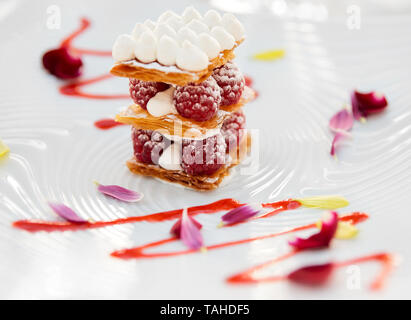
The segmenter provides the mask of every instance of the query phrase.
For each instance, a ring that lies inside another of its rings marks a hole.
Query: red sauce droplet
[[[94,122],[94,126],[99,129],[104,130],[110,129],[117,126],[121,126],[125,124],[121,123],[120,123],[110,118],[104,118],[106,119],[101,119],[99,120]]]

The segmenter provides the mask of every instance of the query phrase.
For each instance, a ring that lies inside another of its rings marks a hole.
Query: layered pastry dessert
[[[211,10],[202,15],[192,7],[187,7],[180,16],[172,11],[166,11],[154,22],[148,19],[143,23],[137,23],[132,33],[118,36],[113,47],[113,57],[116,61],[111,70],[112,75],[129,78],[129,91],[134,103],[125,110],[116,116],[116,121],[131,125],[134,156],[126,164],[133,173],[154,177],[198,190],[211,190],[217,188],[232,167],[238,164],[249,148],[250,140],[245,128],[245,116],[241,108],[255,97],[254,91],[245,85],[244,77],[234,62],[234,50],[244,41],[244,28],[237,18],[231,14],[220,15],[217,11]]]

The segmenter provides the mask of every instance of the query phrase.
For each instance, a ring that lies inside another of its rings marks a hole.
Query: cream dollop
[[[156,38],[155,37],[152,31],[145,31],[140,37],[138,42],[135,44],[135,48],[134,53],[137,59],[142,62],[147,63],[152,62],[156,60],[157,44]]]
[[[204,16],[204,21],[210,29],[215,26],[217,26],[221,25],[221,20],[222,20],[221,16],[217,11],[213,10],[210,10],[206,12]]]
[[[112,53],[113,58],[117,61],[125,61],[129,60],[134,59],[134,49],[136,44],[134,40],[131,36],[126,34],[123,34],[118,36],[113,46]]]
[[[158,93],[148,101],[147,106],[147,111],[152,115],[156,117],[159,117],[168,114],[173,113],[177,113],[177,112],[174,106],[173,99],[174,92],[175,88],[171,86],[171,87],[164,91]]]
[[[180,17],[171,17],[166,21],[166,25],[167,24],[173,28],[176,32],[185,25],[183,21]]]
[[[211,34],[219,43],[222,49],[223,50],[227,50],[232,49],[235,43],[235,40],[233,36],[229,33],[221,26],[216,26],[211,30]]]
[[[158,23],[154,30],[154,35],[156,36],[157,40],[162,39],[160,38],[164,35],[167,35],[173,38],[176,38],[177,36],[176,32],[172,27],[165,23],[160,23],[159,25]]]
[[[188,23],[194,19],[198,19],[201,20],[202,18],[201,14],[194,8],[194,7],[190,6],[186,8],[183,13],[182,16],[183,21],[187,24]]]
[[[207,68],[209,63],[208,56],[200,49],[187,40],[185,40],[177,56],[176,63],[178,67],[185,70],[194,71],[199,71]]]
[[[180,18],[178,14],[177,14],[171,10],[168,10],[166,11],[160,15],[157,21],[158,23],[165,22],[169,19],[173,17]]]
[[[145,31],[149,31],[150,29],[145,25],[141,23],[137,23],[134,28],[132,32],[132,36],[135,41],[138,41],[140,37]]]
[[[170,66],[171,65],[175,65],[177,55],[180,49],[179,45],[176,40],[172,38],[167,35],[163,35],[158,43],[157,48],[157,61],[162,64]]]
[[[243,26],[239,20],[232,14],[228,13],[227,13],[225,14],[224,14],[221,22],[224,28],[233,36],[236,41],[238,41],[244,38],[245,31]]]
[[[212,59],[218,56],[221,50],[221,47],[218,41],[208,34],[207,33],[203,33],[199,35],[198,40],[199,38],[198,44],[201,49],[206,53],[209,59]]]
[[[197,34],[192,30],[186,26],[184,27],[182,27],[178,32],[178,39],[181,45],[186,40],[187,40],[192,43],[192,44],[197,45],[199,40]]]
[[[209,30],[208,26],[204,23],[197,19],[195,19],[188,23],[187,26],[189,28],[198,34],[205,32],[208,33],[209,31]]]
[[[146,19],[144,23],[145,26],[151,30],[155,30],[154,29],[156,25],[156,23],[149,19]]]
[[[182,158],[181,145],[178,143],[174,143],[169,146],[169,147],[165,149],[160,157],[158,162],[161,167],[167,170],[182,170],[181,165]]]

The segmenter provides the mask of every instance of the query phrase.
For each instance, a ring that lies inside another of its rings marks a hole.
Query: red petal
[[[352,128],[354,120],[352,113],[348,110],[347,109],[343,109],[337,113],[330,119],[329,126],[331,130],[336,131],[342,130],[344,131],[348,131]]]
[[[172,227],[170,231],[171,233],[172,234],[178,238],[180,238],[181,234],[182,217],[176,221],[176,222]],[[201,223],[200,223],[196,220],[190,216],[189,217],[189,218],[196,227],[197,227],[199,231],[202,227]]]
[[[305,239],[301,238],[298,238],[293,241],[290,241],[289,244],[299,250],[314,249],[328,247],[337,229],[338,223],[338,215],[335,211],[330,212],[331,216],[328,220],[322,222],[321,228],[319,232]]]
[[[309,266],[300,268],[288,274],[287,278],[291,281],[300,284],[314,286],[322,285],[326,283],[329,279],[334,269],[334,266],[331,262],[326,264]]]
[[[368,93],[361,93],[357,91],[353,91],[351,97],[352,109],[354,118],[358,120],[362,117],[366,117],[372,114],[380,112],[384,110],[388,105],[388,103],[384,95],[378,93],[373,91]]]
[[[81,59],[70,54],[69,50],[65,46],[57,49],[51,50],[45,53],[42,59],[44,68],[55,76],[62,79],[70,79],[79,77],[81,74],[81,68],[83,64]]]

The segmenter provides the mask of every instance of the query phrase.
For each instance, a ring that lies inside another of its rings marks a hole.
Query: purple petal
[[[340,143],[343,140],[349,136],[348,132],[341,131],[336,133],[333,139],[330,152],[331,156],[335,156],[336,155],[336,151],[337,147]]]
[[[87,221],[77,215],[72,209],[68,207],[63,204],[55,203],[48,203],[52,210],[58,215],[64,219],[69,222],[76,223],[86,223]]]
[[[127,202],[135,202],[139,201],[143,198],[143,194],[115,185],[104,185],[98,184],[98,185],[97,189],[102,193],[109,196],[122,201]]]
[[[185,244],[191,249],[197,250],[203,247],[203,239],[200,230],[197,226],[189,217],[187,211],[186,207],[182,213],[180,233],[180,238],[184,244]]]
[[[334,270],[334,266],[331,262],[326,264],[308,266],[300,268],[288,274],[287,278],[291,281],[300,284],[314,286],[322,285],[326,283],[329,279],[331,275]]]
[[[180,238],[181,234],[181,232],[182,218],[181,218],[177,220],[177,221],[172,227],[170,231],[171,233],[172,234],[178,238]],[[189,218],[199,230],[203,227],[202,226],[197,220],[196,221],[193,217],[189,216]]]
[[[56,49],[51,50],[45,53],[42,58],[43,65],[47,71],[48,71],[53,75],[61,79],[71,79],[79,77],[81,74],[82,65],[83,65],[81,58],[73,55],[66,47],[61,47]]]
[[[299,250],[314,249],[328,247],[337,229],[338,221],[338,214],[333,211],[329,213],[331,215],[329,219],[322,222],[321,228],[319,232],[305,239],[301,238],[297,238],[294,240],[289,242],[289,244]]]
[[[224,215],[223,214],[222,219],[225,223],[230,224],[238,223],[246,220],[258,214],[261,210],[261,208],[256,206],[246,204],[246,205],[241,206],[233,209],[228,212]]]
[[[354,120],[352,113],[348,110],[347,109],[343,109],[337,113],[330,119],[329,126],[332,131],[337,132],[341,130],[345,131],[349,131],[352,128]]]
[[[354,90],[351,95],[352,110],[355,119],[358,120],[363,117],[366,117],[372,114],[382,112],[388,105],[388,103],[385,96],[381,94],[374,91],[367,93],[361,93],[355,90]]]

